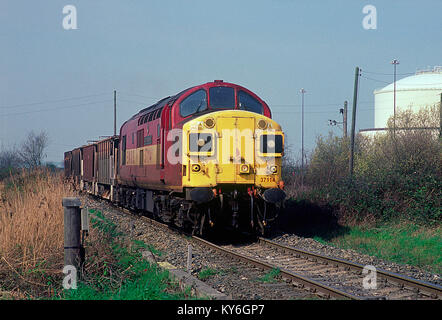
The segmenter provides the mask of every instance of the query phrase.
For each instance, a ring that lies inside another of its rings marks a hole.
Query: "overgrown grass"
[[[155,252],[154,248],[138,240],[128,243],[114,223],[104,217],[103,213],[93,211],[94,217],[91,221],[96,232],[88,242],[87,259],[83,278],[80,282],[77,289],[64,290],[59,297],[63,299],[86,300],[128,300],[181,299],[192,298],[188,289],[183,292],[178,285],[171,280],[167,271],[160,269],[157,265],[149,263],[142,256],[142,250],[150,249]]]
[[[342,248],[346,248],[353,249],[359,252],[401,264],[407,264],[419,267],[435,273],[442,273],[442,227],[429,228],[410,223],[399,222],[395,223],[391,222],[377,227],[368,227],[355,226],[349,228],[347,233],[338,235],[327,240],[319,236],[315,237],[316,240]]]
[[[0,194],[0,290],[7,291],[15,298],[31,298],[50,297],[60,281],[63,267],[63,215],[62,198],[73,194],[68,186],[64,184],[61,174],[56,173],[41,169],[42,170],[23,170],[3,180]]]

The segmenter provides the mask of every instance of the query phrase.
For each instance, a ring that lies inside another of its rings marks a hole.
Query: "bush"
[[[12,148],[8,149],[4,149],[0,150],[0,181],[11,175],[18,171],[18,169],[21,165],[21,161],[17,153],[17,152],[16,148]]]
[[[398,217],[403,217],[421,223],[439,223],[441,219],[441,207],[440,203],[442,186],[441,179],[441,143],[436,130],[392,130],[393,122],[390,118],[388,132],[376,135],[372,137],[357,135],[355,148],[354,175],[351,179],[348,174],[349,150],[349,141],[330,134],[328,138],[319,137],[308,170],[306,180],[313,189],[309,196],[317,200],[325,200],[338,207],[341,215],[346,221],[358,221],[370,219],[380,219],[387,220]],[[396,116],[396,128],[437,127],[439,108],[436,106],[427,108],[415,113],[410,110],[398,112]]]
[[[286,185],[290,185],[297,184],[300,179],[301,172],[301,168],[300,159],[294,159],[294,155],[292,146],[290,144],[286,143],[284,147],[284,154],[282,158],[282,173],[281,171],[283,181]]]
[[[336,137],[331,132],[327,138],[320,136],[317,140],[316,148],[313,153],[307,172],[306,180],[310,185],[325,186],[334,185],[338,179],[346,176],[348,172],[349,154],[349,143],[348,139]]]

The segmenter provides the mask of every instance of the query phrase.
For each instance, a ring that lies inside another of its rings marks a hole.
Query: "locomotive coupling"
[[[284,200],[286,196],[286,194],[282,189],[278,188],[270,188],[272,189],[268,189],[263,193],[263,197],[266,202],[272,203],[276,203],[280,202]]]

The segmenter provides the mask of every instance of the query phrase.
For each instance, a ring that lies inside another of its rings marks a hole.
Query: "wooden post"
[[[442,94],[441,92],[440,105],[439,109],[440,111],[440,127],[439,138],[442,139]]]
[[[343,134],[345,140],[347,137],[347,119],[348,103],[347,101],[344,102],[343,119]]]
[[[80,236],[81,222],[81,212],[80,207],[81,203],[79,199],[74,197],[66,197],[68,198],[63,198],[62,202],[64,209],[64,265],[66,266],[70,265],[75,267],[77,272],[83,263],[84,257],[81,251],[81,240]]]
[[[302,95],[302,124],[301,122],[302,130],[302,142],[301,163],[301,184],[303,187],[304,183],[304,141],[304,95],[306,92],[307,91],[303,88],[301,88],[300,92]]]
[[[354,94],[353,99],[352,123],[351,130],[351,136],[350,153],[349,168],[349,172],[350,178],[353,174],[354,160],[354,153],[355,133],[356,111],[357,104],[358,90],[358,89],[359,67],[356,67],[355,72]]]
[[[114,136],[116,136],[116,90],[114,90]]]

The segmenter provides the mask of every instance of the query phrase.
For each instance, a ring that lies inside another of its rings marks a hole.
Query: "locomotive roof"
[[[208,82],[204,84],[190,87],[172,96],[169,96],[160,100],[154,104],[141,110],[130,118],[128,121],[133,120],[155,110],[161,109],[167,104],[171,105],[172,104],[182,95],[193,88],[207,86],[207,85],[212,86],[212,85],[216,86],[220,85],[225,86],[233,86],[244,89],[248,91],[250,91],[249,90],[239,85],[231,83],[225,82],[222,80],[215,80],[212,82]]]
[[[135,119],[137,117],[152,111],[162,108],[167,104],[176,100],[183,94],[194,87],[191,87],[184,90],[173,96],[169,96],[160,100],[154,104],[148,107],[141,110],[130,119],[131,120]]]

